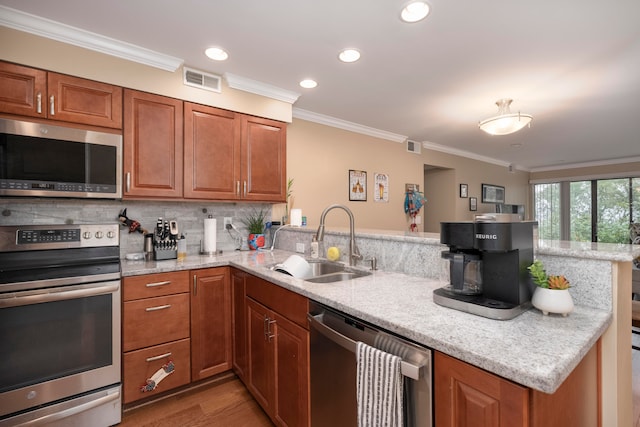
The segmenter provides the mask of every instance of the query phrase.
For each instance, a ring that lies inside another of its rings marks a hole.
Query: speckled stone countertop
[[[444,285],[439,280],[394,272],[377,271],[370,275],[353,280],[326,284],[311,283],[273,271],[269,267],[284,260],[293,253],[276,249],[272,251],[233,252],[211,257],[191,256],[180,262],[173,260],[156,262],[122,261],[122,275],[126,276],[231,265],[276,284],[419,343],[521,384],[543,392],[552,393],[557,389],[612,322],[612,311],[577,305],[568,317],[554,315],[544,316],[537,309],[532,309],[509,321],[492,320],[436,305],[432,297],[433,290]]]

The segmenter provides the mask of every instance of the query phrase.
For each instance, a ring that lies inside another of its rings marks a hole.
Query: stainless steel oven
[[[109,426],[121,422],[121,334],[119,234],[118,223],[103,225],[54,225],[0,226],[0,427],[25,425],[70,426]]]

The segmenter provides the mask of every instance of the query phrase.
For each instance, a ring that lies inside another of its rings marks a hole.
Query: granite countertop
[[[155,262],[122,261],[122,275],[126,276],[224,266],[228,265],[239,268],[273,283],[436,350],[447,354],[528,387],[551,394],[557,389],[610,325],[613,317],[611,311],[579,306],[567,317],[557,315],[543,316],[539,310],[532,309],[513,319],[506,321],[492,320],[436,305],[433,301],[432,292],[445,284],[437,280],[397,273],[381,271],[353,280],[324,284],[312,283],[273,271],[269,267],[285,260],[292,252],[276,251],[229,252],[216,256],[189,256],[183,261],[172,260]]]

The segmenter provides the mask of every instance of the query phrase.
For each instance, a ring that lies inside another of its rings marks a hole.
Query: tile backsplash
[[[150,231],[155,227],[158,217],[168,220],[177,220],[180,234],[184,234],[187,240],[187,254],[195,254],[199,252],[204,228],[204,219],[211,215],[217,219],[217,250],[234,250],[239,246],[238,235],[235,231],[228,232],[223,226],[223,217],[231,217],[233,223],[246,239],[247,232],[240,219],[253,210],[271,209],[271,204],[218,203],[206,202],[104,200],[1,198],[0,203],[0,225],[53,224],[98,223],[116,223],[120,212],[126,208],[128,217],[141,223],[142,227]],[[143,234],[136,232],[132,233],[123,225],[120,232],[121,255],[143,251]]]

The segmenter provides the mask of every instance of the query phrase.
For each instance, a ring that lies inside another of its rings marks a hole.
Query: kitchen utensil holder
[[[162,249],[154,248],[154,258],[156,261],[163,260],[173,259],[177,259],[177,250],[175,249]]]

